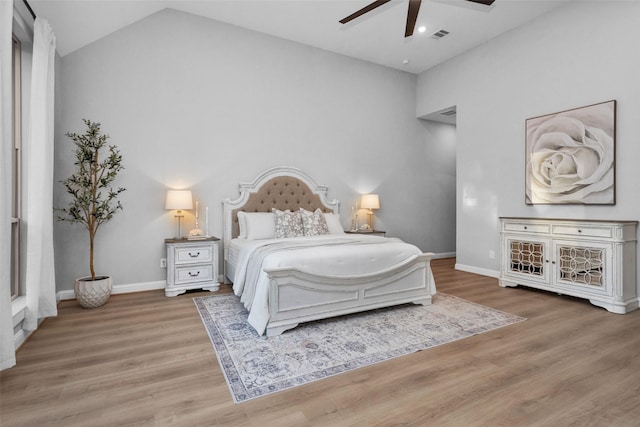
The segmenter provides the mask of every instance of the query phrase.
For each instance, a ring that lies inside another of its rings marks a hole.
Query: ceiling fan
[[[408,10],[405,33],[405,38],[413,35],[414,29],[418,15],[419,10],[422,0],[409,0]],[[379,7],[387,3],[392,0],[376,0],[363,8],[344,18],[339,21],[340,23],[345,24]],[[489,6],[493,4],[495,0],[466,0],[468,1]]]

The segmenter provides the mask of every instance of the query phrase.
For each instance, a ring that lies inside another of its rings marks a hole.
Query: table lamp
[[[168,190],[166,195],[165,210],[176,210],[176,214],[174,216],[177,221],[177,234],[176,239],[182,239],[181,222],[181,218],[184,217],[182,210],[193,209],[192,194],[190,190]]]
[[[378,194],[362,194],[360,202],[360,208],[368,210],[368,215],[369,219],[368,223],[371,231],[375,230],[374,229],[374,216],[373,209],[380,209],[380,203]]]

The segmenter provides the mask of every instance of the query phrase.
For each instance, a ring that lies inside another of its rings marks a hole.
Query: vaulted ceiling
[[[423,26],[427,29],[405,39],[405,27],[409,0],[393,0],[346,24],[339,24],[339,20],[369,4],[372,0],[92,0],[27,0],[37,15],[48,20],[56,33],[58,53],[64,56],[122,28],[165,8],[172,8],[267,34],[416,74],[525,23],[571,0],[496,0],[490,7],[465,0],[422,0],[415,28]],[[439,39],[432,35],[442,29],[449,33]]]

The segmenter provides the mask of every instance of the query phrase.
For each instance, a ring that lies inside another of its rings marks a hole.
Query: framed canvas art
[[[611,205],[615,204],[615,146],[616,100],[605,102],[528,119],[525,124],[526,134],[525,147],[526,157],[525,198],[526,204],[584,204]]]

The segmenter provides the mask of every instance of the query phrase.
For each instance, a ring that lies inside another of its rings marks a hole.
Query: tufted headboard
[[[283,210],[296,210],[300,207],[312,211],[318,208],[325,212],[332,212],[339,213],[339,202],[335,200],[327,200],[327,188],[316,184],[311,178],[298,169],[291,167],[283,166],[270,169],[262,173],[252,183],[240,183],[240,196],[236,199],[226,199],[223,203],[223,224],[224,242],[225,248],[231,239],[239,236],[239,228],[237,215],[238,211],[255,212],[271,212],[272,208]]]

